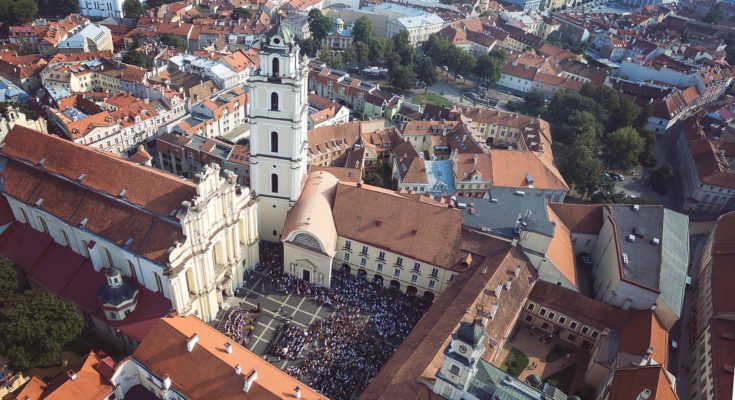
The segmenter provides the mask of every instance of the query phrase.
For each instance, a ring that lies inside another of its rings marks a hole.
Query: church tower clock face
[[[460,345],[458,348],[459,352],[464,355],[465,354],[466,354],[468,350],[467,346],[464,345]]]

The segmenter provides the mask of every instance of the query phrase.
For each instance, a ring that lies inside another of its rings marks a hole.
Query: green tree
[[[390,39],[381,37],[382,38],[374,38],[368,43],[369,49],[368,61],[375,62],[381,61],[385,59],[385,54],[392,50]]]
[[[355,61],[358,65],[362,65],[368,60],[369,54],[369,47],[366,43],[362,42],[357,42],[353,45]]]
[[[446,65],[449,54],[450,42],[447,40],[434,34],[432,34],[422,45],[422,52],[426,55],[431,58],[435,65],[440,66]]]
[[[601,180],[603,170],[603,166],[599,158],[595,157],[593,150],[586,146],[581,141],[577,141],[570,149],[566,155],[560,167],[560,171],[563,175],[566,181],[570,183],[581,196],[588,196],[598,190]]]
[[[588,83],[580,90],[580,95],[590,98],[596,102],[602,110],[605,110],[607,115],[615,117],[613,118],[606,118],[604,125],[607,132],[611,132],[626,126],[632,126],[635,122],[639,122],[639,116],[641,109],[630,100],[622,96],[620,93],[609,87],[605,86],[594,87]]]
[[[13,369],[23,370],[58,360],[63,346],[80,335],[84,324],[82,318],[73,305],[59,299],[53,294],[42,289],[33,289],[23,292],[11,306],[7,306],[0,309],[0,354],[9,359]]]
[[[415,56],[415,47],[411,44],[408,31],[403,29],[392,37],[392,47],[393,51],[399,55],[401,65],[405,66],[409,66],[413,64]]]
[[[637,130],[644,140],[644,147],[639,157],[639,161],[644,165],[652,167],[656,165],[655,152],[655,148],[657,140],[657,136],[656,133],[644,127]]]
[[[545,106],[545,98],[542,92],[536,89],[534,89],[524,95],[524,102],[527,109],[534,110],[542,110]]]
[[[314,38],[315,42],[319,43],[333,28],[333,23],[331,19],[323,14],[320,10],[314,8],[309,11],[308,16],[308,22],[310,31]]]
[[[568,116],[570,110],[586,111],[596,116],[597,121],[604,126],[607,122],[608,116],[607,112],[603,109],[592,98],[584,96],[577,92],[563,89],[557,92],[552,99],[547,110],[545,117],[550,121],[556,124],[563,123]]]
[[[654,190],[658,193],[662,195],[667,195],[668,187],[672,180],[673,176],[673,171],[672,167],[668,164],[664,164],[659,167],[653,171],[649,177],[649,183]]]
[[[372,23],[367,17],[363,16],[356,19],[352,31],[354,42],[369,43],[372,38],[372,31],[373,33]]]
[[[580,137],[590,133],[589,137],[595,138],[595,144],[600,131],[600,127],[595,116],[589,112],[585,111],[571,110],[566,117],[565,121],[561,123],[552,131],[555,139],[562,143],[573,144]],[[595,150],[597,146],[590,146],[590,149]],[[589,140],[587,144],[589,145]]]
[[[413,79],[414,75],[413,70],[411,66],[398,65],[390,70],[390,82],[393,87],[399,90],[404,91],[410,89]]]
[[[125,0],[123,4],[123,13],[126,18],[133,18],[135,19],[140,17],[144,12],[143,6],[139,0]]]
[[[628,126],[617,130],[609,134],[607,138],[607,143],[606,150],[608,159],[622,169],[626,170],[632,168],[638,164],[639,157],[644,148],[644,140],[633,127]]]
[[[300,42],[300,50],[302,55],[306,55],[309,57],[316,57],[318,48],[316,43],[313,38],[310,37]]]
[[[136,50],[129,51],[123,56],[122,61],[127,64],[135,65],[143,68],[148,69],[151,67],[151,62],[145,54]]]
[[[61,16],[79,12],[78,1],[76,0],[37,0],[38,16]]]
[[[15,298],[15,296],[19,295],[26,286],[26,283],[24,278],[15,265],[11,260],[3,256],[0,256],[0,307],[6,305],[10,300]]]
[[[187,50],[188,46],[187,41],[184,39],[171,33],[165,33],[159,37],[160,41],[165,45],[174,47],[182,51]]]
[[[722,12],[722,7],[720,3],[715,3],[704,17],[702,21],[708,23],[713,24],[717,24],[721,20],[723,15]]]
[[[6,24],[23,24],[32,21],[38,12],[38,8],[37,3],[33,0],[0,0],[0,20]]]
[[[461,53],[459,53],[459,62],[456,68],[456,72],[465,76],[466,80],[466,76],[474,72],[477,62],[475,57],[470,53],[466,51],[460,49]]]
[[[491,52],[492,56],[489,54],[485,54],[477,58],[474,74],[479,78],[487,81],[490,83],[494,83],[498,81],[501,75],[505,57],[503,52],[500,51],[494,54]]]
[[[245,8],[239,7],[232,11],[232,19],[238,20],[239,19],[248,19],[250,15],[250,10]]]
[[[416,74],[421,82],[425,83],[425,93],[428,92],[428,88],[433,85],[438,81],[438,74],[435,66],[430,58],[426,56],[419,57],[416,67]]]

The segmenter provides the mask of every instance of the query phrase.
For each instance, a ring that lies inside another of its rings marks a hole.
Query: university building
[[[46,134],[16,125],[7,136],[0,152],[4,167],[0,173],[3,185],[2,193],[7,199],[15,219],[51,236],[58,243],[91,260],[95,272],[115,267],[149,290],[162,293],[180,316],[194,314],[206,321],[213,320],[224,299],[242,285],[243,271],[258,262],[257,218],[254,201],[248,188],[239,186],[235,174],[227,171],[222,175],[218,166],[206,167],[190,181]]]

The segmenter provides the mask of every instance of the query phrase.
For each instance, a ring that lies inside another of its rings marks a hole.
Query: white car
[[[446,66],[442,66],[441,68],[443,69],[441,70],[448,71],[448,67]]]
[[[456,78],[462,80],[464,80],[463,76],[458,74],[457,76],[456,74]]]

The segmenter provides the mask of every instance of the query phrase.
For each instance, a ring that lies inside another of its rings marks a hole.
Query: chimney
[[[67,373],[68,378],[73,381],[77,379],[77,374],[72,370],[68,370]]]
[[[165,374],[162,381],[164,390],[169,390],[171,386],[171,379],[169,375],[167,374]]]
[[[226,353],[231,354],[232,354],[233,350],[232,351],[232,346],[229,342],[225,342],[224,346],[225,350]]]
[[[301,397],[301,390],[299,386],[298,386],[294,388],[295,392],[295,397],[296,399],[300,399]]]
[[[358,181],[356,186],[359,188],[361,188],[363,183],[365,182],[363,180],[359,180],[361,181]]]
[[[240,375],[242,371],[242,368],[240,364],[237,364],[235,367],[235,373],[236,375]]]
[[[192,352],[196,344],[198,343],[199,339],[197,334],[195,333],[190,337],[188,338],[187,343],[187,350],[188,352]]]
[[[646,400],[650,399],[652,393],[650,389],[646,388],[637,396],[636,400]]]
[[[253,383],[257,378],[257,371],[254,369],[246,376],[243,388],[243,390],[246,394],[250,389]]]

